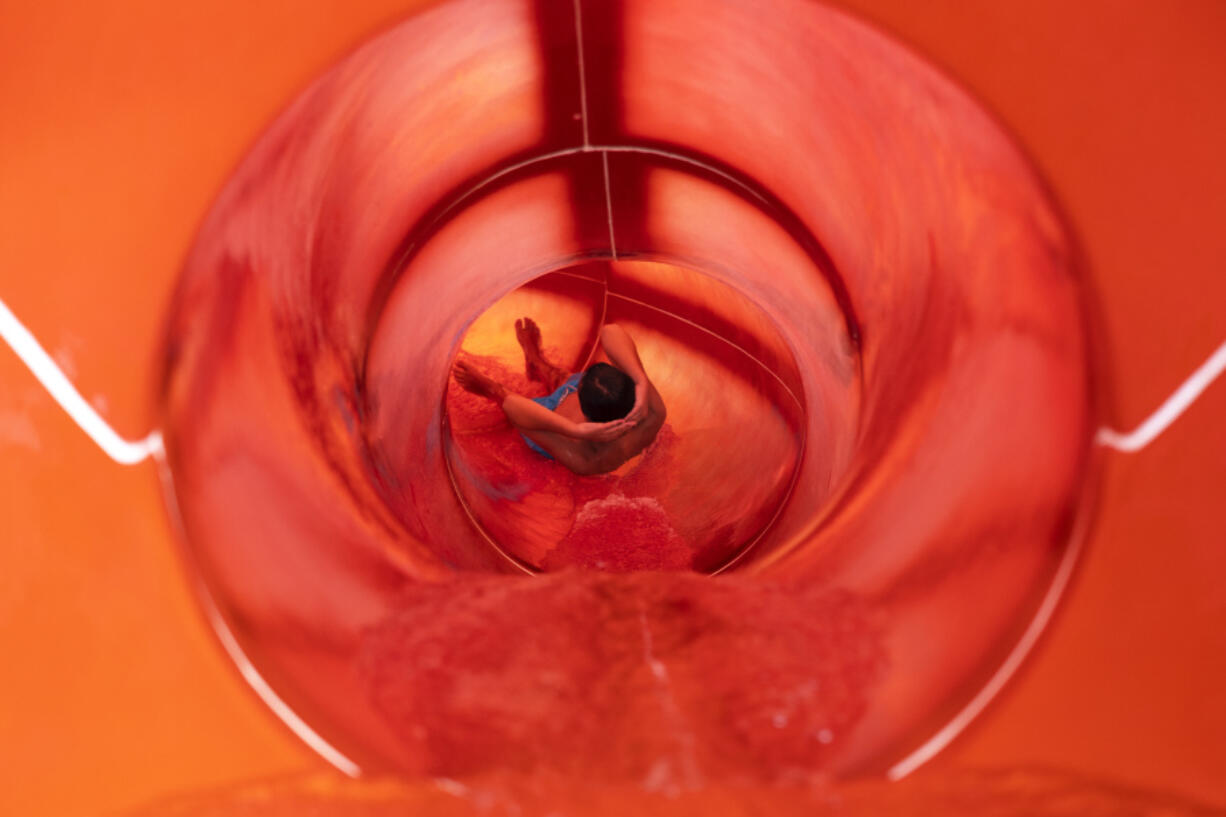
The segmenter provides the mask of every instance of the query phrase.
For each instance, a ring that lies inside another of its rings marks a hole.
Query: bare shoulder
[[[663,402],[653,388],[652,399],[648,415],[641,423],[621,437],[606,444],[590,457],[588,467],[592,469],[591,473],[606,473],[614,470],[642,452],[655,440],[666,419],[666,411]]]
[[[663,400],[655,386],[650,384],[649,406],[648,415],[631,433],[641,436],[642,448],[650,444],[654,439],[663,425],[667,417],[667,410]]]
[[[666,407],[662,397],[654,384],[649,381],[650,395],[650,411],[654,414],[659,413],[659,423],[662,425],[667,413]]]

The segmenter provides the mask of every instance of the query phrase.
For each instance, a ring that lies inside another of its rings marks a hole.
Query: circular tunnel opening
[[[805,451],[805,405],[797,364],[773,322],[745,297],[708,275],[679,265],[640,259],[587,261],[538,277],[501,298],[472,323],[461,342],[459,356],[523,395],[543,396],[545,387],[528,379],[512,324],[528,315],[541,327],[546,357],[569,372],[581,371],[600,358],[599,329],[608,322],[628,329],[668,408],[668,420],[651,446],[611,474],[582,478],[528,448],[491,401],[468,393],[452,382],[446,394],[449,473],[466,510],[493,545],[529,569],[555,570],[573,566],[608,570],[687,569],[709,573],[726,567],[766,534],[787,498]]]
[[[163,405],[170,495],[203,596],[226,643],[311,733],[366,768],[441,776],[483,772],[509,757],[588,779],[643,780],[658,763],[759,779],[881,771],[964,725],[1016,666],[1067,580],[1082,503],[1092,423],[1082,294],[1070,238],[1032,168],[994,121],[947,78],[868,26],[812,2],[728,3],[717,16],[690,0],[585,4],[538,2],[438,3],[360,49],[305,92],[260,139],[208,216],[186,264],[168,324]],[[546,479],[524,490],[526,447],[492,451],[480,411],[463,407],[449,382],[452,362],[463,353],[516,371],[511,321],[532,315],[567,366],[581,366],[602,323],[627,324],[668,404],[674,434],[615,476],[626,505],[665,513],[651,557],[627,574],[574,570],[593,550],[557,553],[589,504],[614,496]],[[659,710],[661,674],[678,681],[669,711]],[[702,738],[677,755],[678,723]],[[670,530],[687,542],[666,560]],[[661,452],[674,458],[658,470],[646,462]]]
[[[848,309],[845,287],[816,240],[782,207],[750,180],[680,152],[626,148],[615,151],[566,151],[510,163],[458,192],[406,239],[376,301],[363,371],[373,460],[383,464],[387,506],[410,521],[441,500],[402,489],[420,469],[420,436],[443,448],[448,481],[473,532],[466,547],[491,547],[519,568],[678,569],[719,572],[757,551],[767,552],[819,513],[854,453],[861,389],[855,319]],[[420,394],[423,370],[447,383],[448,371],[421,339],[431,338],[529,392],[512,326],[525,315],[539,322],[562,367],[576,371],[596,358],[598,329],[607,322],[624,325],[644,348],[650,375],[668,405],[669,423],[647,456],[605,479],[571,479],[560,467],[533,456],[499,425],[498,412],[446,387],[447,428],[423,433]],[[805,505],[782,530],[774,525],[797,487]]]

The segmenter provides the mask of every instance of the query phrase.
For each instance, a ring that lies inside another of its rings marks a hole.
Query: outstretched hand
[[[634,423],[629,421],[628,417],[605,423],[586,422],[577,424],[578,438],[597,442],[609,442],[622,436],[634,427]]]

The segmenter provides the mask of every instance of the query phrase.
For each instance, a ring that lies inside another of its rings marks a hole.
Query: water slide
[[[272,44],[248,42],[236,65],[261,52],[282,99],[216,102],[235,133],[131,126],[122,103],[79,92],[82,115],[127,125],[64,137],[129,156],[134,168],[94,167],[71,196],[96,221],[70,234],[53,210],[54,140],[13,152],[32,227],[25,272],[6,274],[5,301],[52,353],[43,366],[87,398],[73,413],[120,432],[109,453],[146,474],[115,473],[14,359],[2,375],[14,385],[4,417],[15,510],[14,553],[13,617],[38,610],[8,648],[23,660],[9,697],[37,704],[14,717],[13,764],[36,770],[14,801],[28,812],[56,775],[75,780],[90,748],[140,771],[75,796],[115,808],[193,789],[303,772],[339,813],[360,781],[391,779],[471,804],[474,790],[611,790],[700,799],[728,781],[797,804],[796,785],[818,786],[923,813],[937,797],[912,782],[986,766],[1004,777],[956,782],[983,796],[1018,797],[1016,776],[1037,765],[1073,775],[1086,797],[1217,802],[1212,649],[1221,612],[1204,580],[1224,531],[1212,513],[1215,375],[1223,325],[1210,309],[1215,278],[1183,221],[1122,237],[1121,177],[1082,180],[1079,130],[1114,108],[1058,119],[1029,112],[1026,94],[1054,93],[1051,74],[1005,69],[928,20],[895,20],[896,30],[948,44],[948,72],[860,17],[810,2],[748,4],[539,2],[429,3],[401,24],[372,8],[341,44],[324,6],[304,29],[297,97]],[[602,325],[627,328],[668,406],[668,424],[644,455],[603,477],[579,477],[529,451],[492,405],[455,387],[450,367],[463,359],[531,394],[512,324],[526,314],[539,322],[548,354],[572,371],[596,358]],[[175,180],[152,172],[134,140],[159,155],[228,138],[233,159]],[[88,736],[78,766],[53,763],[32,736],[66,722],[47,708],[67,699]],[[148,214],[170,205],[180,235],[142,239],[140,220],[117,205],[145,182]],[[976,26],[1029,25],[1055,43],[1079,20],[1003,9]],[[1157,704],[1183,716],[1153,719],[1143,752],[1113,745],[1128,719]],[[1125,80],[1093,62],[1083,92],[1117,89]],[[176,88],[144,73],[125,80],[156,101]],[[1136,124],[1114,138],[1135,151],[1160,128]],[[26,89],[34,123],[54,95],[33,80]],[[187,688],[212,703],[176,729]],[[123,650],[140,655],[142,694],[133,693]],[[1105,265],[1130,240],[1132,278]],[[1068,706],[1106,696],[1106,702],[1068,723]],[[179,747],[151,765],[136,761],[158,743]],[[1183,19],[1168,22],[1171,45],[1194,36]],[[948,77],[960,66],[989,104]],[[1145,191],[1165,177],[1129,165]],[[1133,648],[1137,628],[1154,636],[1151,655]],[[1147,601],[1111,594],[1123,576]],[[385,29],[338,63],[339,48]],[[288,810],[303,787],[271,797]]]

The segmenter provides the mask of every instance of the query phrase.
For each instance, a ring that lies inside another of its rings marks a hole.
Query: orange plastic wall
[[[225,176],[272,114],[311,77],[405,9],[351,4],[262,11],[241,6],[169,11],[159,6],[87,9],[50,5],[6,12],[3,131],[4,296],[119,429],[135,437],[151,424],[161,317],[190,237]],[[10,357],[0,362],[6,482],[3,707],[6,810],[21,812],[109,811],[177,792],[315,768],[320,762],[270,719],[226,664],[197,612],[172,547],[151,469],[120,473],[83,439]],[[1112,422],[1127,426],[1141,418],[1226,334],[1226,323],[1206,305],[1221,297],[1222,162],[1221,11],[1208,2],[1142,22],[1143,8],[1001,5],[975,11],[869,3],[859,10],[949,69],[996,110],[1037,160],[1081,241],[1102,327]],[[1222,601],[1215,584],[1226,529],[1215,511],[1222,474],[1221,387],[1212,390],[1170,433],[1138,456],[1109,456],[1097,520],[1076,586],[1040,653],[1004,699],[939,764],[1054,765],[1131,785],[1166,788],[1221,804],[1222,662]]]

